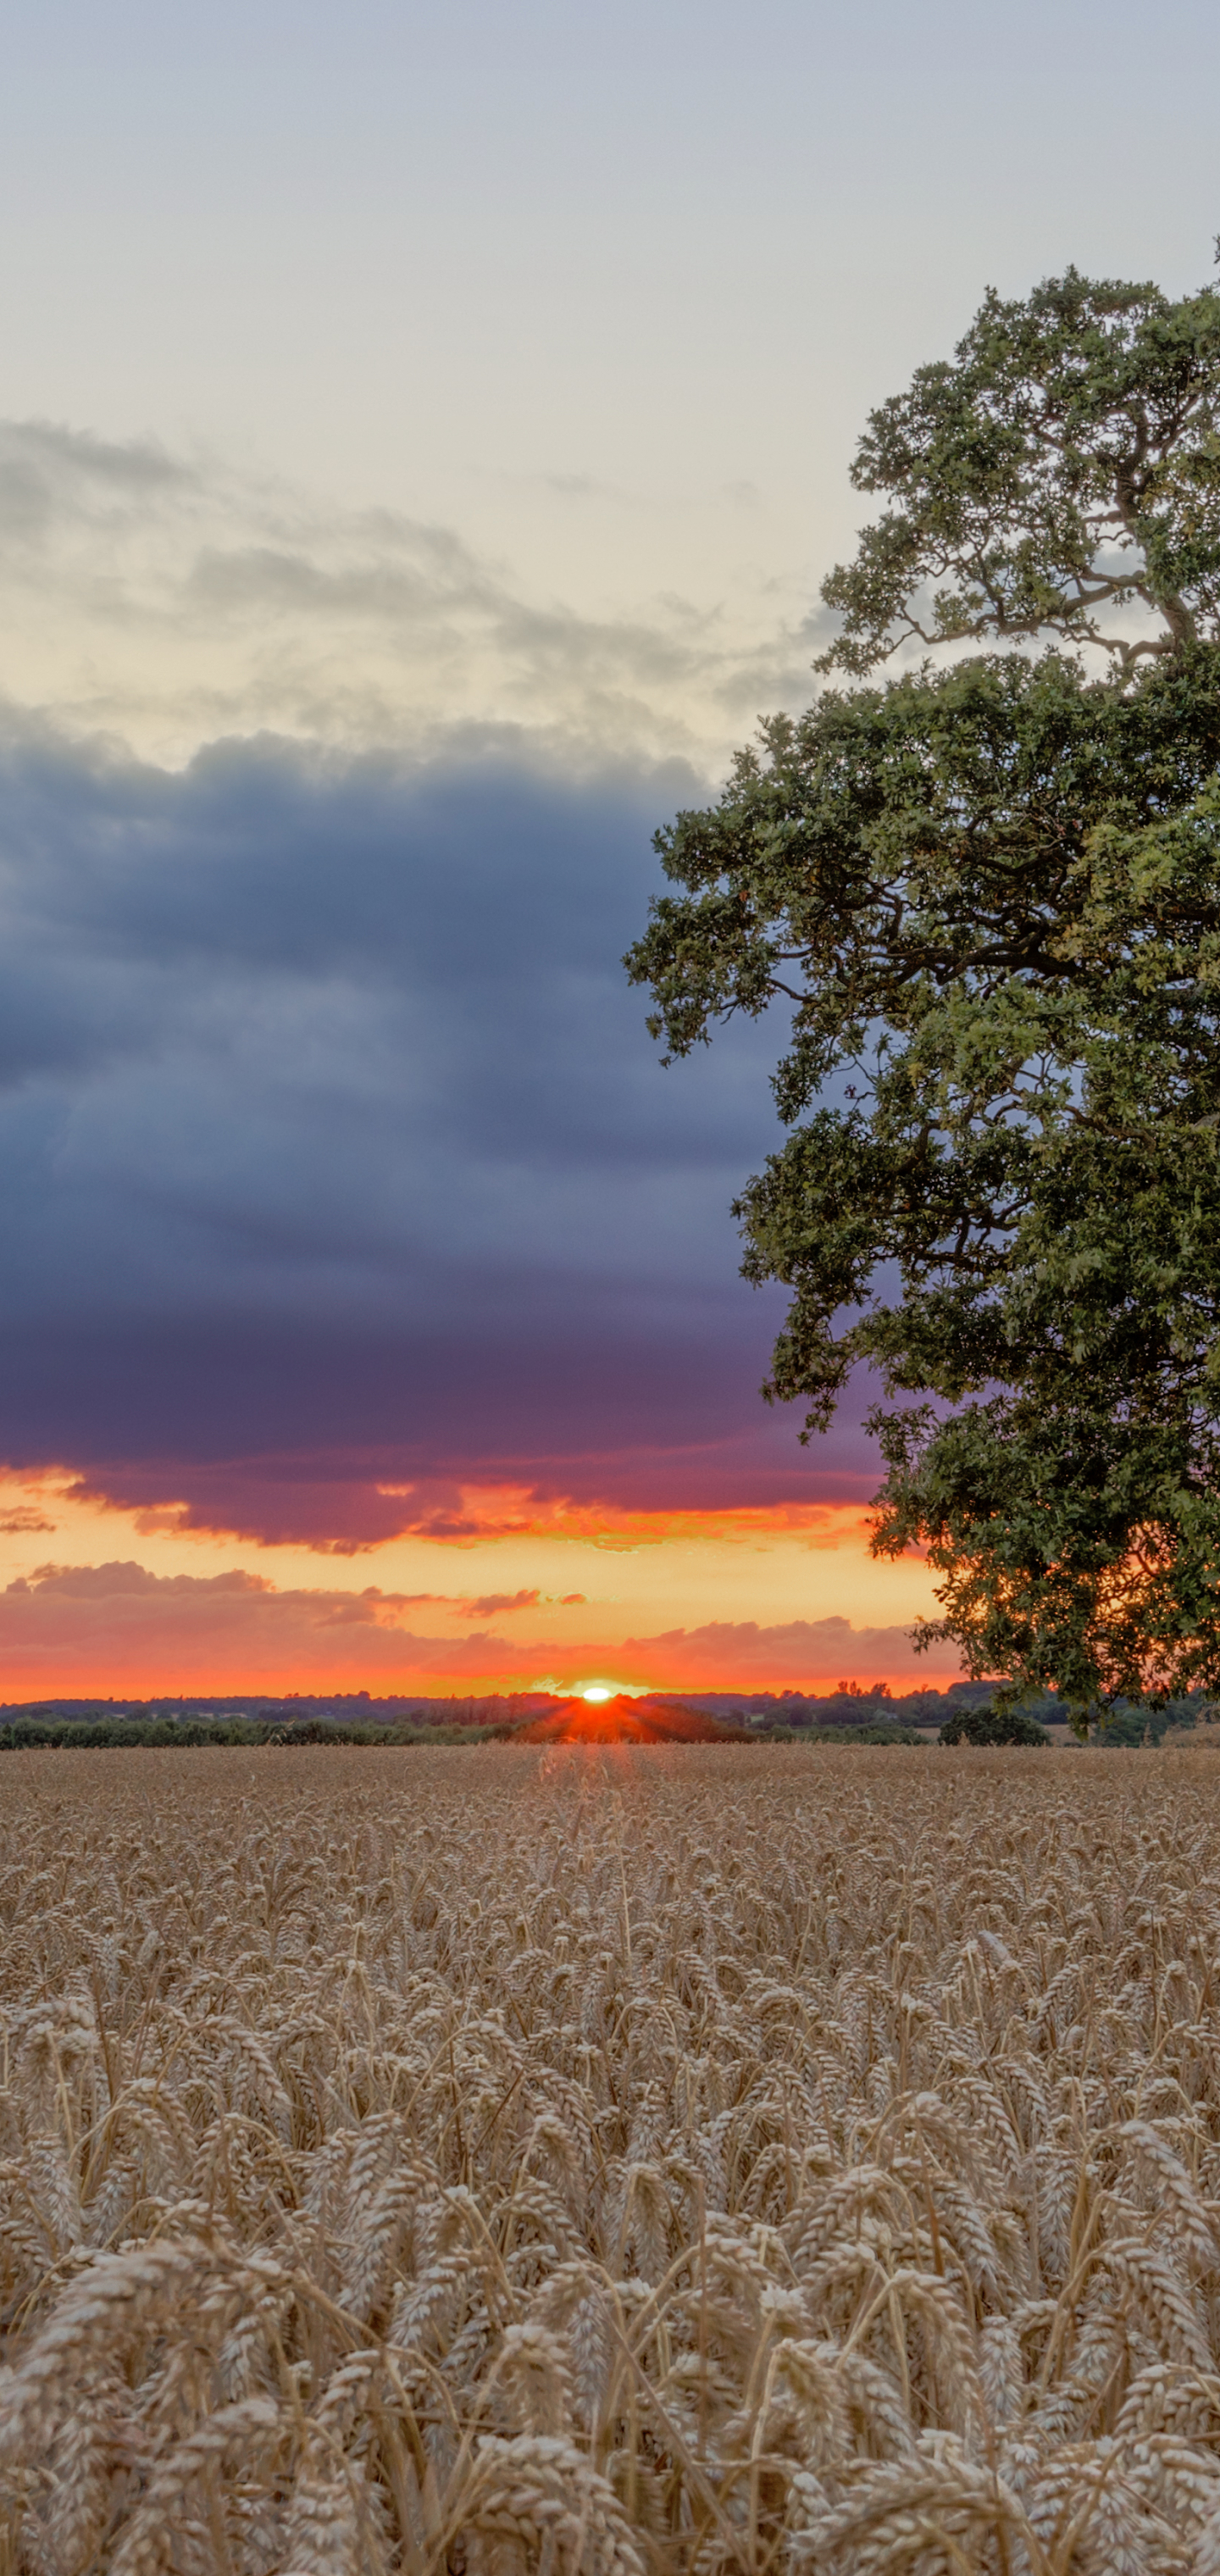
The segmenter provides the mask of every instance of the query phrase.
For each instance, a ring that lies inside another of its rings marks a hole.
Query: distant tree
[[[1108,1711],[1096,1732],[1096,1742],[1112,1749],[1130,1749],[1142,1747],[1146,1744],[1159,1745],[1171,1721],[1165,1710],[1152,1711],[1145,1707],[1132,1709],[1123,1705]]]
[[[1158,1747],[1172,1727],[1192,1731],[1197,1726],[1211,1724],[1213,1716],[1211,1705],[1201,1698],[1175,1698],[1158,1707],[1141,1706],[1133,1707],[1121,1702],[1105,1713],[1096,1730],[1096,1741],[1105,1746],[1131,1747],[1147,1743]]]
[[[950,1717],[940,1729],[939,1742],[948,1745],[966,1743],[976,1746],[1036,1745],[1048,1746],[1052,1740],[1045,1729],[1023,1710],[1012,1707],[999,1710],[973,1709],[963,1708]]]
[[[790,1138],[739,1200],[749,1278],[782,1280],[794,1293],[765,1394],[806,1404],[804,1437],[827,1427],[851,1369],[871,1364],[887,1397],[870,1418],[887,1465],[873,1547],[890,1555],[920,1541],[937,1575],[941,1616],[917,1632],[956,1643],[969,1673],[1057,1688],[1081,1725],[1120,1695],[1149,1702],[1220,1677],[1220,298],[1214,286],[1174,303],[1152,286],[1089,282],[1072,270],[1017,303],[990,294],[957,352],[871,416],[853,479],[895,502],[823,589],[844,624],[820,667],[864,675],[911,640],[956,653],[763,724],[714,808],[681,814],[656,840],[671,885],[626,964],[656,998],[651,1027],[679,1057],[732,1013],[792,1005],[792,1041],[773,1082]]]

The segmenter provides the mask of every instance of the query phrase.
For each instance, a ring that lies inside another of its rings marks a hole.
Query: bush
[[[985,1709],[963,1709],[955,1714],[941,1727],[938,1740],[942,1744],[953,1745],[965,1743],[978,1746],[1050,1745],[1051,1739],[1046,1730],[1024,1711],[1017,1708],[1002,1712]]]

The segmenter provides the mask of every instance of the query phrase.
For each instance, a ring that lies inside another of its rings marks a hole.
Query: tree
[[[986,1747],[1017,1745],[1049,1747],[1051,1739],[1045,1729],[1025,1711],[1014,1706],[1004,1710],[960,1710],[955,1712],[940,1729],[938,1742],[946,1745],[967,1744]]]
[[[929,367],[870,419],[853,479],[897,502],[823,587],[844,626],[823,662],[858,679],[912,639],[949,650],[883,683],[825,692],[805,717],[765,722],[712,809],[682,814],[656,841],[671,886],[626,964],[656,999],[650,1026],[681,1057],[732,1013],[791,1005],[791,1042],[773,1081],[789,1138],[739,1200],[749,1278],[783,1280],[794,1293],[765,1394],[806,1403],[804,1438],[826,1427],[851,1370],[871,1365],[886,1396],[870,1418],[886,1461],[874,1550],[928,1549],[942,1612],[916,1635],[955,1640],[971,1674],[1009,1674],[1015,1688],[1055,1686],[1084,1723],[1120,1695],[1152,1702],[1220,1676],[1220,292],[1170,302],[1153,287],[1090,283],[1072,271],[1017,304],[990,295],[951,363]]]

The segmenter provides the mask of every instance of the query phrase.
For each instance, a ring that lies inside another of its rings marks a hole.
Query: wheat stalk
[[[340,1751],[12,1755],[0,1828],[0,2576],[442,2576],[934,2576],[939,2569],[1011,2576],[1220,2576],[1220,1768],[1210,1757],[832,1752],[781,1762],[752,1749],[386,1751],[358,1772]]]

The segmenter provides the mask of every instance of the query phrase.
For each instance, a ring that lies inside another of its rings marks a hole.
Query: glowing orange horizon
[[[852,1503],[734,1507],[702,1512],[597,1511],[560,1504],[526,1512],[517,1489],[464,1489],[462,1533],[420,1528],[340,1561],[301,1541],[260,1544],[184,1525],[179,1507],[110,1502],[67,1471],[0,1475],[0,1703],[59,1698],[150,1699],[344,1694],[465,1700],[528,1690],[686,1693],[831,1692],[843,1681],[900,1692],[957,1675],[957,1659],[942,1649],[917,1662],[907,1641],[912,1620],[934,1608],[929,1570],[916,1558],[879,1566],[868,1554],[868,1515]]]
[[[77,1663],[58,1657],[22,1666],[0,1658],[0,1706],[42,1699],[93,1698],[104,1700],[203,1699],[219,1697],[324,1698],[366,1693],[371,1702],[400,1698],[428,1698],[462,1704],[472,1699],[546,1692],[556,1697],[588,1699],[577,1676],[553,1677],[522,1670],[492,1669],[455,1678],[451,1669],[431,1672],[415,1666],[398,1674],[360,1664],[327,1668],[277,1666],[259,1671],[247,1663],[200,1665],[188,1670],[167,1661],[115,1664],[95,1656]],[[703,1661],[626,1674],[613,1695],[633,1698],[656,1694],[719,1694],[744,1700],[761,1693],[832,1696],[845,1682],[866,1696],[888,1690],[895,1697],[925,1688],[942,1689],[961,1672],[957,1661],[929,1669],[923,1663],[880,1671],[874,1661],[853,1668],[846,1657],[834,1672],[814,1673],[795,1680],[791,1667],[756,1668],[743,1675]]]

